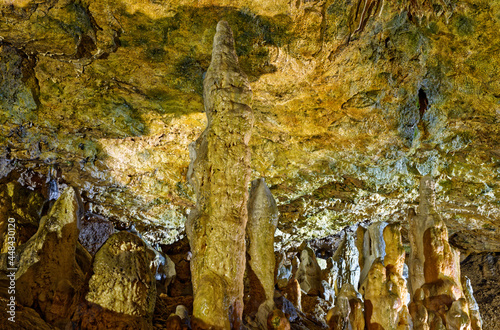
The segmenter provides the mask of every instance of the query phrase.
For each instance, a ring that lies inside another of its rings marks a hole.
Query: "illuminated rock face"
[[[156,283],[154,271],[150,265],[155,255],[139,237],[129,232],[122,231],[112,235],[95,255],[93,265],[93,274],[89,281],[89,291],[85,297],[88,304],[84,306],[79,306],[78,314],[78,321],[83,328],[89,328],[93,324],[98,324],[105,328],[121,328],[125,322],[136,328],[146,328],[151,327],[151,321],[156,299]]]
[[[151,317],[153,310],[156,291],[156,284],[154,275],[149,266],[154,257],[153,253],[140,238],[129,232],[122,231],[111,236],[95,256],[93,267],[94,273],[89,283],[89,292],[86,297],[88,301],[115,312],[136,316]]]
[[[248,189],[250,178],[250,150],[248,145],[253,124],[253,117],[250,105],[252,95],[246,75],[240,70],[235,50],[232,32],[227,22],[222,21],[217,24],[217,31],[214,40],[211,63],[204,80],[204,101],[208,122],[207,128],[191,149],[192,161],[188,175],[197,195],[196,207],[192,209],[186,224],[186,230],[192,250],[191,270],[194,296],[193,316],[201,326],[212,326],[218,328],[238,327],[241,322],[243,307],[243,279],[245,267],[245,229],[247,222],[247,213]]]

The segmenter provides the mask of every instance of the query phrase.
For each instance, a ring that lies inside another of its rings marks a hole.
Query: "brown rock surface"
[[[20,305],[16,305],[15,317],[12,319],[16,322],[9,321],[10,315],[3,310],[0,314],[0,323],[5,329],[14,330],[24,330],[28,329],[45,330],[53,330],[59,328],[52,326],[44,321],[37,312],[33,309],[28,307],[24,307]],[[2,306],[6,306],[10,301],[0,296],[0,302]]]
[[[487,253],[483,254],[474,254],[470,255],[461,262],[461,273],[469,278],[474,292],[474,297],[477,302],[483,323],[483,329],[488,330],[496,329],[500,323],[500,317],[498,312],[500,309],[500,283],[498,279],[500,275],[500,255],[497,253]]]
[[[383,263],[380,259],[376,259],[372,265],[365,282],[361,285],[364,296],[366,325],[368,329],[376,329],[381,326],[384,329],[409,329],[411,324],[407,304],[407,295],[408,297],[407,283],[403,275],[405,255],[401,238],[401,225],[397,223],[385,225],[382,235],[384,246],[384,254]]]
[[[280,310],[274,309],[269,315],[267,321],[267,329],[270,330],[290,330],[290,324],[284,313]]]
[[[48,215],[41,219],[37,233],[18,249],[19,257],[19,267],[16,273],[16,287],[19,303],[25,306],[36,306],[40,311],[43,318],[48,322],[64,326],[69,320],[76,306],[85,276],[77,262],[76,254],[78,235],[79,207],[78,198],[74,189],[69,186],[55,202]]]
[[[343,329],[350,328],[354,330],[361,330],[365,329],[364,303],[360,298],[361,296],[352,284],[346,283],[342,288],[336,298],[335,307],[329,311],[326,320],[330,329]]]
[[[114,232],[114,228],[113,223],[101,217],[94,215],[88,215],[83,218],[80,230],[79,236],[79,240],[86,249],[91,255],[95,255],[99,249]]]
[[[307,295],[319,295],[321,288],[321,270],[319,266],[314,252],[307,244],[303,243],[301,247],[300,258],[300,263],[296,272],[295,277],[300,285],[300,289],[304,291]]]
[[[497,163],[500,156],[497,101],[500,85],[495,81],[499,68],[496,47],[499,5],[481,0],[463,0],[456,2],[403,0],[399,1],[270,1],[257,0],[149,1],[138,4],[130,0],[82,1],[64,0],[2,1],[0,10],[5,20],[0,29],[2,44],[0,67],[1,74],[0,157],[3,162],[16,160],[45,175],[54,164],[60,165],[62,178],[80,189],[92,211],[119,222],[139,222],[154,240],[170,243],[183,236],[183,225],[194,200],[194,192],[187,186],[185,170],[189,163],[187,144],[200,134],[207,122],[202,112],[202,78],[209,65],[212,39],[217,21],[225,18],[233,28],[241,65],[248,74],[255,97],[253,108],[257,119],[252,143],[252,179],[265,176],[285,218],[279,226],[286,244],[297,244],[307,238],[328,236],[348,224],[375,217],[403,220],[409,207],[416,206],[419,176],[433,174],[442,193],[435,203],[452,235],[455,231],[467,250],[498,250],[499,206]]]
[[[212,61],[204,79],[204,100],[208,123],[207,128],[191,149],[192,162],[188,175],[197,195],[197,206],[191,212],[186,224],[186,230],[190,243],[192,255],[191,265],[194,299],[193,316],[205,326],[220,328],[237,327],[241,322],[243,307],[243,278],[245,267],[245,231],[247,220],[248,185],[250,181],[250,151],[248,144],[253,124],[253,117],[250,105],[252,94],[246,76],[240,69],[234,46],[233,34],[227,22],[222,21],[217,24],[217,32],[214,38]]]

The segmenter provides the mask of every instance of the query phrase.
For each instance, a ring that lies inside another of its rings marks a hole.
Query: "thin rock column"
[[[248,145],[253,125],[253,114],[250,106],[252,94],[246,75],[240,70],[235,50],[232,32],[227,22],[222,21],[218,23],[213,45],[212,60],[204,81],[204,104],[208,122],[207,127],[198,140],[189,148],[192,160],[188,173],[188,177],[195,190],[197,198],[196,206],[191,212],[186,223],[186,229],[192,252],[191,268],[194,294],[193,315],[196,326],[202,328],[212,327],[218,329],[238,328],[241,323],[243,307],[243,279],[245,267],[245,232],[248,216],[247,212],[248,188],[250,177],[250,149]]]
[[[265,328],[269,314],[274,308],[274,273],[275,265],[274,242],[274,235],[278,222],[278,211],[276,203],[272,195],[263,178],[253,180],[250,192],[250,197],[248,207],[249,217],[246,230],[248,241],[247,252],[248,256],[247,269],[247,279],[249,286],[249,301],[245,303],[245,308],[246,314],[256,314],[257,320],[261,327]]]

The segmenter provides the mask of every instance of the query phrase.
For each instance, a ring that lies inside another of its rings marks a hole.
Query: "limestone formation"
[[[285,253],[281,253],[277,261],[276,280],[276,285],[281,289],[285,288],[289,283],[293,276],[292,265],[291,260],[287,259]]]
[[[414,322],[421,328],[433,328],[440,323],[451,329],[471,329],[471,323],[469,306],[460,281],[460,273],[459,252],[449,245],[447,228],[435,208],[435,200],[434,183],[430,177],[421,178],[419,212],[416,216],[413,211],[409,216],[411,253],[410,262],[410,269],[411,289],[413,293],[413,301],[409,307]]]
[[[334,329],[339,330],[343,329],[364,330],[365,328],[364,304],[360,294],[358,293],[356,288],[350,283],[346,283],[341,289],[335,301],[335,307],[329,311],[326,319],[330,329]]]
[[[474,299],[473,291],[470,280],[467,276],[462,276],[462,285],[464,293],[467,303],[469,309],[468,314],[470,317],[472,330],[482,329],[482,318],[480,312],[479,307],[475,298]]]
[[[93,266],[93,274],[89,282],[89,290],[85,298],[92,306],[98,306],[108,311],[127,315],[136,319],[138,323],[144,326],[150,323],[155,304],[156,294],[156,284],[155,275],[150,266],[151,262],[154,258],[154,254],[139,237],[126,231],[122,231],[112,235],[100,249],[95,256]],[[82,321],[84,325],[90,317],[82,312],[82,318],[87,319]]]
[[[307,294],[312,295],[318,295],[321,290],[321,270],[317,262],[316,257],[314,252],[307,244],[303,244],[300,255],[300,263],[297,272],[295,276],[299,284],[301,289]]]
[[[334,302],[336,297],[344,286],[348,282],[356,291],[359,285],[360,273],[360,255],[356,243],[356,234],[346,230],[342,241],[333,257],[328,259],[326,269],[322,271],[322,278],[326,285],[324,285],[323,291],[325,299],[327,298],[324,292],[327,292],[328,298],[327,300]]]
[[[79,240],[91,255],[95,255],[95,254],[99,249],[114,232],[114,228],[113,223],[101,217],[94,215],[89,215],[83,219],[79,235]]]
[[[26,242],[37,230],[44,202],[44,198],[40,193],[40,189],[32,190],[22,186],[19,182],[12,181],[0,186],[0,253],[7,253],[9,245],[19,246]],[[14,237],[15,241],[12,237],[9,244],[9,236]]]
[[[232,32],[227,22],[222,21],[217,24],[217,29],[214,39],[211,64],[205,76],[203,93],[205,110],[208,121],[207,128],[191,149],[192,162],[188,174],[197,196],[196,208],[192,209],[186,224],[186,231],[189,238],[192,253],[191,268],[194,296],[193,316],[201,324],[218,328],[238,327],[241,322],[243,307],[243,278],[245,267],[245,231],[247,220],[248,187],[250,179],[250,150],[248,146],[253,125],[253,115],[250,105],[252,94],[246,75],[240,70],[235,50]]]
[[[383,233],[385,226],[388,224],[384,222],[374,222],[366,229],[360,226],[359,228],[363,228],[357,231],[359,236],[362,240],[358,239],[358,242],[363,242],[361,255],[360,259],[364,262],[361,266],[360,283],[364,282],[371,267],[377,258],[383,259],[385,255],[385,243],[383,237]]]
[[[19,250],[19,268],[16,273],[17,300],[26,307],[37,306],[45,320],[50,323],[57,322],[60,327],[68,323],[80,295],[80,291],[85,276],[77,262],[76,255],[78,236],[79,206],[77,193],[72,187],[68,187],[55,202],[48,215],[42,218],[36,234],[27,241]]]
[[[367,329],[409,329],[411,324],[407,304],[407,283],[403,276],[405,253],[401,239],[400,228],[400,224],[395,223],[384,226],[382,239],[384,250],[384,258],[377,258],[372,264],[365,280],[360,289],[364,295],[366,319],[366,325]]]
[[[274,235],[278,222],[278,211],[276,203],[263,178],[252,181],[248,206],[248,220],[246,231],[248,240],[247,247],[247,266],[248,298],[245,302],[245,310],[246,314],[252,316],[256,314],[257,322],[264,327],[267,323],[268,314],[274,310],[274,273],[275,265],[274,242]]]

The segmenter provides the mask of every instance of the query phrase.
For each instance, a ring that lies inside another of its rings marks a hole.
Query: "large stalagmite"
[[[190,214],[186,224],[186,229],[193,255],[191,266],[194,296],[193,316],[198,327],[228,328],[238,327],[241,321],[243,306],[243,279],[245,267],[245,231],[248,215],[247,211],[248,189],[250,178],[250,150],[248,145],[253,125],[253,114],[250,106],[252,94],[246,75],[240,70],[235,50],[232,32],[227,22],[221,20],[218,24],[214,40],[211,63],[204,80],[204,105],[208,121],[207,127],[198,140],[189,148],[192,159],[188,175],[197,195],[197,204]]]
[[[460,273],[459,252],[449,245],[447,227],[435,209],[435,202],[434,183],[431,178],[426,176],[422,178],[420,188],[420,203],[418,216],[411,212],[409,217],[411,250],[410,269],[411,290],[413,297],[413,301],[409,306],[415,329],[433,329],[445,326],[448,329],[471,329],[471,324],[469,306],[461,284]],[[474,328],[481,328],[480,322],[475,322]]]

